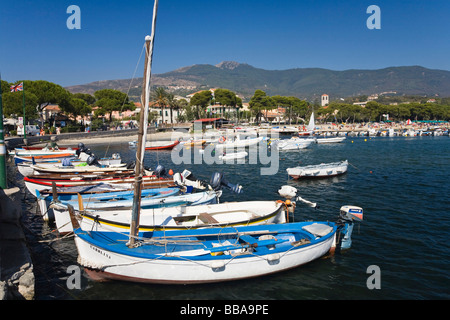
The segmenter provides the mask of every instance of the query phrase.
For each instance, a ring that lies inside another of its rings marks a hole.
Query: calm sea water
[[[67,290],[67,266],[76,265],[77,252],[72,238],[50,242],[44,242],[54,238],[54,226],[45,224],[37,214],[34,198],[25,193],[23,206],[25,210],[24,222],[34,263],[37,300],[70,299],[147,299],[159,300],[232,299],[240,300],[281,299],[286,300],[311,299],[450,299],[450,246],[448,241],[450,232],[450,203],[448,199],[450,192],[450,138],[445,137],[349,137],[344,143],[325,145],[314,145],[299,152],[280,153],[279,171],[276,175],[260,176],[260,165],[246,164],[218,165],[173,165],[168,151],[146,152],[145,165],[153,168],[159,163],[176,172],[188,167],[197,177],[208,181],[214,171],[222,172],[230,182],[242,184],[245,193],[237,195],[225,190],[220,201],[235,201],[280,199],[276,191],[283,185],[288,184],[296,187],[303,198],[319,203],[318,210],[298,203],[294,217],[296,221],[305,220],[329,220],[336,221],[341,205],[355,205],[364,208],[364,221],[354,229],[352,248],[348,251],[286,272],[254,279],[216,284],[183,286],[147,285],[122,282],[95,282],[83,276],[80,290]],[[350,164],[348,172],[343,176],[320,180],[296,181],[287,179],[286,168],[294,166],[337,161],[347,159]],[[106,153],[119,152],[124,160],[134,160],[136,150],[124,145],[90,146],[97,155],[102,156]],[[377,265],[381,273],[381,288],[369,290],[367,286],[368,266]]]

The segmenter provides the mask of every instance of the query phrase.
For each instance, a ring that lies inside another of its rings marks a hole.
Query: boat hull
[[[174,142],[162,143],[164,144],[152,143],[148,142],[146,145],[145,150],[149,151],[152,150],[170,150],[180,143],[178,140]]]

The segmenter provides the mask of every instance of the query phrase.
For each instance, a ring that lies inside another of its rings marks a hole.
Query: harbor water
[[[337,220],[340,207],[344,205],[361,206],[364,210],[364,221],[356,226],[353,233],[352,249],[288,271],[253,279],[205,285],[156,285],[121,282],[94,282],[82,273],[80,288],[68,289],[69,266],[77,266],[77,251],[72,237],[58,239],[54,226],[43,221],[33,197],[27,192],[23,193],[24,225],[34,265],[36,300],[116,299],[181,300],[209,299],[214,300],[270,300],[387,299],[450,299],[450,246],[448,242],[450,231],[450,203],[448,199],[450,192],[450,139],[446,137],[349,137],[343,143],[327,144],[313,144],[309,148],[293,152],[280,152],[277,173],[273,175],[260,175],[261,164],[210,164],[172,164],[171,151],[154,151],[145,153],[145,166],[153,168],[159,163],[175,172],[189,169],[197,178],[208,181],[214,172],[221,172],[229,182],[242,185],[244,192],[236,195],[225,189],[220,201],[275,200],[283,199],[276,193],[280,187],[287,184],[295,187],[302,198],[317,203],[319,207],[314,209],[298,202],[293,217],[295,221],[310,220]],[[289,180],[286,171],[287,167],[340,161],[349,160],[348,172],[341,176],[317,180]],[[98,157],[118,152],[126,162],[135,160],[135,149],[126,144],[94,145],[84,142]],[[378,270],[379,288],[374,288],[369,285],[374,265]]]

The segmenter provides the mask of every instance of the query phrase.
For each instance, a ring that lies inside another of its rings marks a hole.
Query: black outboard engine
[[[223,174],[218,172],[215,172],[212,176],[210,182],[210,186],[216,191],[221,189],[221,187],[225,187],[238,194],[243,192],[242,190],[242,186],[229,183],[224,177],[223,179]]]
[[[160,178],[163,177],[167,177],[166,169],[165,168],[163,165],[158,165],[154,171],[154,174]]]
[[[90,165],[99,165],[97,158],[95,155],[92,155],[88,157],[86,161],[87,164]]]
[[[134,161],[132,161],[128,163],[127,162],[126,169],[134,169],[136,164],[136,162]]]

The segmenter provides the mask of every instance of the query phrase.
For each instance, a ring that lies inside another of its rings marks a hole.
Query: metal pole
[[[6,149],[4,139],[3,115],[2,99],[1,78],[1,74],[0,77],[0,188],[3,189],[8,189],[7,182],[6,160],[7,153],[6,155]]]

